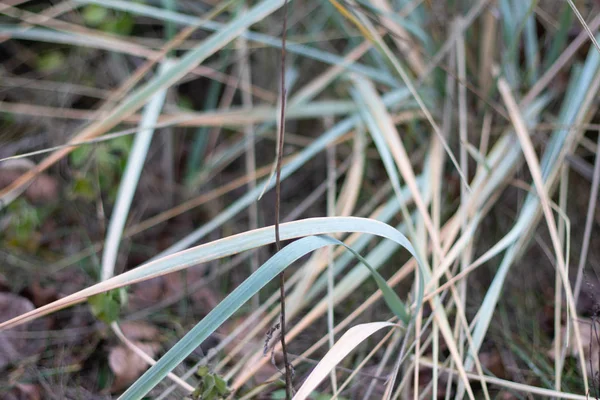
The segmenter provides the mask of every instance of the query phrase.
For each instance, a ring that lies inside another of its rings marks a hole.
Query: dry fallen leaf
[[[493,348],[486,351],[481,352],[479,356],[479,360],[482,366],[485,370],[489,370],[494,376],[503,379],[506,377],[506,373],[504,364],[500,353],[497,349]]]
[[[119,345],[112,348],[109,355],[109,366],[116,377],[111,388],[111,392],[117,392],[128,386],[150,367],[144,360],[124,345]],[[151,357],[154,358],[161,345],[157,343],[132,342],[138,347]]]
[[[220,298],[215,292],[210,285],[201,286],[200,288],[191,289],[195,283],[204,279],[204,271],[200,268],[192,268],[187,270],[185,276],[181,273],[172,273],[139,283],[133,287],[129,297],[130,308],[136,310],[151,307],[166,299],[172,299],[183,298],[184,294],[188,293],[196,310],[207,313],[212,309],[220,302]]]
[[[21,332],[34,331],[39,331],[45,328],[46,324],[45,320],[37,320],[30,323],[22,325],[16,328],[0,332],[0,370],[4,369],[10,364],[16,363],[20,360],[38,353],[45,347],[45,339],[42,337],[35,339],[20,334]],[[12,293],[0,292],[0,322],[6,321],[12,318],[30,311],[34,309],[34,305],[30,301],[25,298]]]
[[[25,191],[25,195],[30,202],[37,203],[41,203],[56,200],[58,193],[58,183],[56,179],[46,174],[39,174],[38,176]],[[24,170],[15,168],[14,169],[2,168],[0,171],[0,187],[6,187],[23,174]]]
[[[141,321],[129,321],[118,324],[120,327],[124,335],[129,339],[133,341],[153,341],[157,339],[160,335],[160,331],[154,326],[148,323]]]
[[[58,294],[56,288],[52,286],[43,286],[36,280],[30,285],[29,289],[33,303],[36,307],[40,307],[50,303],[58,299]]]

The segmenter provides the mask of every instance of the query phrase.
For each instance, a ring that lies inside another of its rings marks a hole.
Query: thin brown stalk
[[[281,173],[281,167],[283,152],[285,121],[286,90],[285,83],[285,67],[286,45],[287,15],[288,0],[285,0],[283,10],[283,27],[282,38],[281,61],[281,84],[280,88],[281,96],[281,109],[279,131],[279,137],[277,153],[276,172],[276,191],[275,214],[275,228],[276,250],[280,252],[281,248],[279,227],[280,219]],[[281,316],[281,344],[285,369],[286,391],[286,399],[290,400],[293,392],[292,374],[291,365],[289,365],[287,347],[285,339],[286,331],[285,318],[285,280],[284,271],[279,274],[280,292]]]

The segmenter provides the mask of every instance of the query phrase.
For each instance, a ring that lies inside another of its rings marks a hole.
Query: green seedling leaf
[[[65,64],[65,58],[61,51],[52,51],[39,56],[38,55],[37,63],[38,69],[43,72],[51,72],[55,71],[60,68]]]
[[[202,399],[210,399],[214,398],[215,380],[213,375],[211,374],[207,374],[207,375],[203,377],[203,382],[202,380],[203,386]]]
[[[110,18],[106,20],[102,23],[101,28],[104,31],[111,33],[125,36],[130,34],[134,28],[135,22],[134,18],[130,14],[126,13],[119,13],[116,17]]]
[[[117,321],[122,308],[127,302],[127,296],[125,288],[120,288],[93,296],[88,299],[88,302],[95,317],[108,324]]]
[[[100,25],[101,23],[105,21],[108,16],[108,9],[98,5],[91,4],[84,7],[82,14],[84,21],[87,25],[95,27]]]
[[[192,398],[206,400],[219,400],[224,399],[225,396],[229,394],[230,390],[227,386],[226,382],[222,377],[215,373],[210,372],[208,366],[200,366],[196,374],[202,378],[200,382],[192,394]]]
[[[36,229],[40,226],[42,219],[38,210],[24,199],[20,199],[9,206],[7,214],[11,216],[9,224],[5,231],[6,236],[10,241],[13,244],[17,246],[26,245],[30,240]]]
[[[228,389],[226,381],[220,376],[219,375],[215,375],[215,387],[217,391],[220,395],[225,395],[229,393],[229,389]]]
[[[203,377],[207,375],[209,372],[209,368],[206,366],[201,366],[197,369],[199,370],[195,373],[200,377]]]
[[[75,178],[75,180],[72,185],[71,194],[72,197],[77,197],[81,198],[85,200],[92,200],[96,198],[96,192],[94,187],[91,181],[88,177],[82,175]]]

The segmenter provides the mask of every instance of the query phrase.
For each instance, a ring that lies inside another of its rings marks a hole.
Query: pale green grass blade
[[[201,156],[208,142],[209,127],[205,126],[195,129],[194,138],[191,145],[190,153],[188,156],[186,167],[186,181],[188,182],[194,178],[198,173],[198,171],[203,163]],[[205,96],[204,100],[206,110],[211,110],[216,108],[218,104],[218,101],[223,84],[217,80],[212,80]],[[228,58],[228,53],[222,56],[224,60],[220,60],[220,66],[219,70],[224,70],[226,62]]]
[[[293,398],[293,400],[305,400],[319,384],[339,362],[361,343],[370,336],[381,329],[394,326],[394,324],[387,322],[372,322],[374,323],[363,324],[355,326],[349,329],[327,353],[313,370]]]
[[[500,0],[498,5],[501,16],[502,24],[503,28],[502,32],[504,48],[501,52],[501,67],[504,75],[513,87],[518,87],[520,80],[517,64],[518,54],[519,31],[520,27],[518,17],[515,12],[512,0]]]
[[[134,269],[92,286],[66,297],[0,324],[0,330],[15,326],[55,311],[81,302],[94,295],[110,290],[139,282],[184,269],[190,266],[232,255],[268,244],[275,241],[273,226],[260,229],[250,231],[215,241],[153,261],[147,263]],[[372,219],[349,217],[327,217],[325,218],[313,218],[281,224],[281,240],[288,240],[305,236],[350,232],[369,233],[389,239],[404,247],[419,261],[419,257],[412,246],[405,236],[391,226]]]
[[[401,193],[400,186],[400,179],[399,174],[388,146],[385,141],[385,139],[378,126],[373,116],[369,113],[367,105],[360,94],[360,91],[353,88],[351,88],[350,92],[359,109],[361,116],[367,127],[375,144],[390,180],[395,193],[399,198]],[[360,86],[360,80],[355,83]]]
[[[296,260],[313,251],[333,243],[321,237],[309,236],[298,240],[283,248],[233,291],[211,311],[175,345],[152,367],[145,373],[128,389],[118,399],[140,399],[145,395],[193,351],[213,332],[220,326],[263,287]]]
[[[154,132],[153,126],[156,124],[165,100],[167,90],[163,89],[156,93],[144,109],[141,122],[138,129],[119,188],[109,225],[102,256],[102,263],[101,280],[103,281],[113,276],[119,245],[131,204]],[[174,64],[168,59],[160,65],[159,74],[167,72]]]
[[[126,43],[121,40],[81,33],[60,32],[46,28],[25,28],[13,25],[0,24],[0,33],[14,39],[69,45],[74,46],[92,48],[110,51],[116,51],[140,57],[146,57],[153,53],[151,50],[134,43]]]
[[[519,4],[525,14],[524,39],[524,44],[526,63],[525,78],[528,82],[531,85],[535,84],[539,78],[540,55],[539,48],[539,40],[536,29],[536,23],[534,15],[534,8],[540,0],[519,1]]]

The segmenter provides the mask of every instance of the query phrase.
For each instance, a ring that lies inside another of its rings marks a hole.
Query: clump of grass
[[[600,389],[590,343],[584,342],[578,306],[584,274],[593,272],[596,253],[593,228],[600,173],[597,95],[600,84],[597,6],[564,3],[558,12],[542,1],[423,2],[376,0],[289,1],[280,0],[209,2],[162,2],[159,6],[119,0],[59,2],[51,6],[20,0],[1,5],[0,41],[4,89],[0,109],[7,151],[1,151],[0,172],[9,170],[9,160],[30,159],[0,190],[7,271],[27,265],[25,277],[63,284],[59,272],[86,276],[56,301],[41,301],[35,310],[0,323],[3,331],[89,300],[109,331],[96,330],[99,339],[121,341],[150,368],[121,394],[123,399],[206,393],[214,398],[279,398],[283,379],[287,398],[492,398],[497,394],[582,399]],[[542,281],[524,285],[531,291],[543,284],[552,289],[540,296],[527,292],[517,301],[536,311],[552,303],[551,329],[534,319],[535,329],[494,335],[502,319],[523,319],[504,297],[512,279],[533,275]],[[178,327],[177,339],[156,362],[123,334],[120,324],[140,311],[151,324]],[[178,271],[184,286],[168,300],[136,310],[125,301],[125,286],[135,299],[136,288],[153,280],[164,283]],[[63,190],[51,200],[55,206],[39,205],[24,190],[41,176],[58,181]],[[11,392],[27,381],[44,388],[41,373],[2,382]],[[191,300],[198,289],[220,299],[210,310]],[[554,340],[550,356],[542,361],[527,350]],[[287,372],[270,370],[268,350]],[[494,347],[503,357],[492,366],[487,349]],[[75,379],[90,378],[77,368],[63,374]],[[218,336],[210,352],[200,355],[196,350]],[[50,364],[41,358],[32,365],[40,372]],[[583,173],[585,185],[573,185],[570,178]],[[547,257],[543,262],[533,256],[539,246]],[[273,326],[280,326],[280,343],[275,342]],[[590,340],[598,339],[592,317]],[[63,232],[50,221],[65,221]],[[192,274],[201,263],[207,273]],[[2,290],[18,290],[8,282]]]

